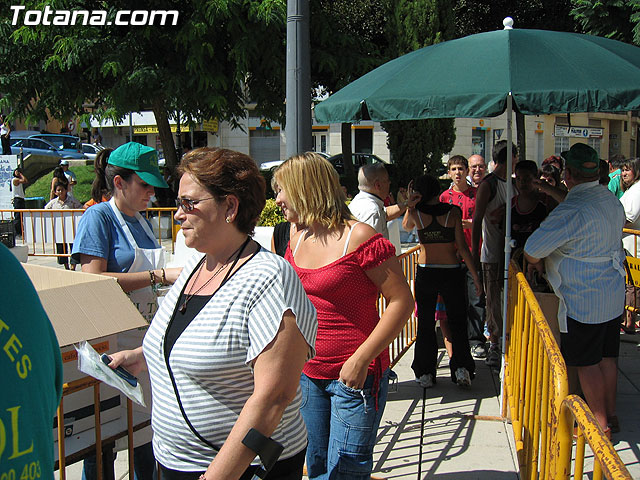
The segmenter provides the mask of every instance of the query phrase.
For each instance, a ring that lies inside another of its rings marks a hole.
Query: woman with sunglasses
[[[119,147],[111,153],[105,172],[106,182],[112,198],[88,209],[80,219],[72,250],[72,258],[80,264],[83,272],[105,275],[115,277],[123,290],[128,293],[131,300],[149,323],[157,310],[157,287],[171,284],[178,278],[181,269],[165,269],[165,252],[154,237],[150,223],[138,213],[145,210],[150,197],[154,194],[154,187],[163,188],[168,187],[157,166],[157,153],[154,149],[132,141]],[[137,480],[149,479],[153,477],[155,465],[151,445],[151,432],[149,427],[135,433],[134,465]],[[141,344],[146,328],[118,334],[118,349],[135,348]],[[83,478],[90,480],[96,479],[95,457],[89,457],[84,464]],[[148,376],[139,379],[143,387],[145,398],[151,399]],[[150,413],[150,409],[144,409],[145,413]],[[114,468],[111,464],[104,468]]]
[[[250,237],[265,203],[265,182],[253,160],[245,154],[223,149],[201,148],[186,153],[180,164],[179,208],[174,218],[182,223],[186,246],[199,251],[186,265],[181,275],[163,301],[140,348],[114,354],[111,366],[121,365],[134,374],[148,367],[154,395],[152,418],[154,453],[159,463],[163,480],[248,480],[257,472],[254,460],[257,452],[242,442],[251,429],[282,444],[285,449],[266,478],[270,480],[300,480],[308,437],[300,411],[299,379],[304,363],[313,356],[317,324],[315,311],[293,269],[284,259],[262,248]]]

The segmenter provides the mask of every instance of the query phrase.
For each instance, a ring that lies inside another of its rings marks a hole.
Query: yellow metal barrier
[[[601,480],[605,478],[611,480],[625,480],[633,478],[630,473],[616,452],[611,442],[605,435],[585,401],[576,395],[570,395],[563,401],[560,416],[560,422],[565,424],[567,429],[571,429],[575,421],[577,425],[577,437],[574,470],[574,478],[579,479],[583,478],[585,458],[585,444],[589,445],[594,454],[593,473],[592,480]],[[572,453],[570,448],[568,454],[570,459]]]
[[[557,476],[553,473],[568,470],[569,464],[559,465],[559,459],[565,459],[567,446],[558,442],[558,437],[566,437],[569,432],[559,430],[558,415],[562,401],[568,394],[568,379],[566,366],[544,316],[524,276],[513,261],[509,270],[509,300],[508,337],[505,360],[503,416],[507,414],[508,405],[511,418],[522,479],[538,478],[565,478],[565,475]]]
[[[627,262],[630,268],[631,269],[627,271],[631,274],[631,278],[627,275],[626,283],[632,285],[636,288],[640,288],[640,258],[632,257],[627,256]],[[640,305],[637,304],[636,299],[634,294],[634,298],[629,303],[625,295],[625,309],[634,313],[640,312]],[[638,251],[638,237],[640,234],[640,230],[627,229],[623,229],[623,234],[634,235],[634,252]]]
[[[408,350],[415,341],[417,334],[417,319],[414,308],[410,318],[408,320],[403,329],[390,346],[390,351],[391,367],[393,367]],[[399,256],[403,272],[413,292],[413,287],[415,280],[416,268],[418,261],[419,245],[413,247]],[[385,302],[381,295],[379,303],[379,310],[381,314],[386,307]]]
[[[602,466],[608,479],[631,479],[631,477],[585,404],[579,405],[573,396],[568,396],[568,381],[566,365],[553,335],[526,278],[515,262],[511,262],[509,272],[507,344],[505,358],[503,416],[510,414],[522,479],[569,479],[571,475],[573,432],[571,413],[575,417],[582,431],[586,432],[595,457],[594,478],[597,470]],[[583,460],[576,459],[576,478],[582,478]]]
[[[96,468],[97,480],[102,480],[103,475],[102,438],[100,415],[100,381],[92,377],[87,376],[63,385],[63,397],[60,402],[57,412],[58,467],[60,480],[66,480],[66,471],[67,459],[65,446],[64,407],[64,397],[73,393],[89,388],[93,387],[94,397],[94,416]],[[150,420],[134,427],[133,422],[133,405],[131,400],[127,398],[127,432],[117,435],[109,440],[113,441],[124,434],[128,435],[129,480],[134,480],[133,449],[133,432],[150,424]]]

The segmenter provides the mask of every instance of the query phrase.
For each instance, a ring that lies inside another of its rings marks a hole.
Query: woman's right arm
[[[85,254],[80,254],[80,260],[82,271],[86,273],[100,274],[116,278],[124,292],[129,292],[150,286],[152,285],[150,271],[120,273],[122,272],[107,272],[107,259]],[[173,284],[177,279],[182,269],[180,268],[168,268],[164,269],[166,281],[166,285]],[[155,276],[156,284],[162,285],[162,269],[153,270]]]
[[[138,348],[131,350],[125,350],[109,354],[111,358],[110,367],[114,369],[120,366],[136,376],[148,368],[147,367],[146,362],[144,358],[142,345]]]

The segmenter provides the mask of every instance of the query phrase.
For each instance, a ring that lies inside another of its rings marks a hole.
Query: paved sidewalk
[[[473,479],[518,480],[517,463],[511,426],[500,419],[499,392],[499,376],[480,360],[476,360],[476,377],[470,389],[462,388],[451,382],[446,352],[441,348],[440,352],[437,382],[433,389],[426,389],[426,402],[421,473],[421,479]],[[416,384],[410,365],[413,358],[413,350],[409,350],[394,369],[399,378],[398,392],[390,394],[379,433],[374,462],[374,476],[390,479],[402,479],[417,478],[418,471],[423,389]]]

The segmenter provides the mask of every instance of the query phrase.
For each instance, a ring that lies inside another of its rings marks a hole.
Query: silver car
[[[52,156],[61,159],[63,158],[63,152],[59,150],[56,146],[42,139],[34,138],[21,138],[11,137],[11,151],[12,155],[20,155],[21,151],[26,156],[30,154]]]

